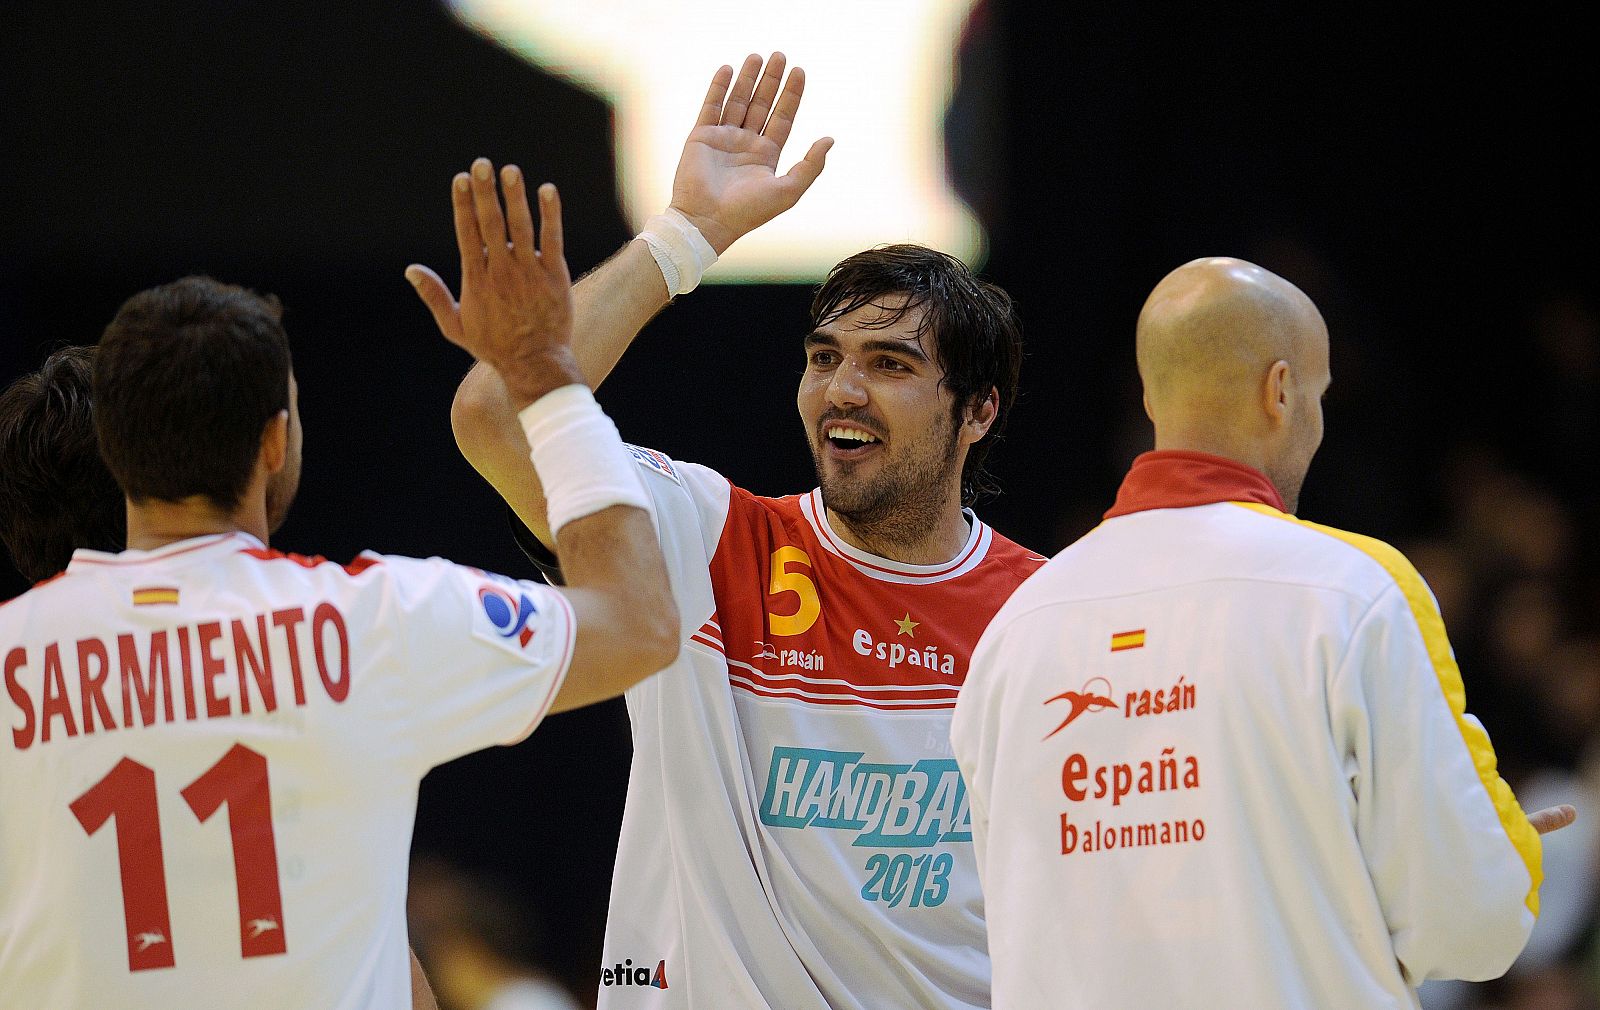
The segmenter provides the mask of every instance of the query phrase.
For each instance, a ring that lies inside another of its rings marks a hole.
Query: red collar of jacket
[[[1144,453],[1136,458],[1120,487],[1113,507],[1104,514],[1105,519],[1153,509],[1182,508],[1231,501],[1255,502],[1286,512],[1281,496],[1268,478],[1253,467],[1223,457],[1186,450],[1158,450]]]

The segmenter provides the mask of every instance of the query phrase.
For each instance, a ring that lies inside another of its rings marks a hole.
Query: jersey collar
[[[969,536],[961,549],[950,561],[933,565],[917,565],[900,562],[874,555],[849,545],[831,528],[822,499],[821,488],[816,489],[799,499],[803,516],[812,527],[824,549],[843,560],[866,576],[882,581],[904,584],[923,584],[939,582],[962,575],[971,570],[985,557],[993,537],[992,531],[978,519],[970,509],[962,508],[969,525]]]
[[[1113,507],[1104,514],[1105,519],[1153,509],[1182,508],[1232,501],[1259,503],[1285,512],[1285,506],[1276,488],[1264,474],[1252,467],[1224,457],[1188,450],[1158,450],[1144,453],[1136,458],[1120,487]]]
[[[131,550],[113,553],[80,548],[75,551],[69,564],[68,572],[143,564],[191,554],[222,545],[228,550],[260,549],[263,545],[256,537],[242,530],[227,533],[211,534],[175,542],[149,551]]]

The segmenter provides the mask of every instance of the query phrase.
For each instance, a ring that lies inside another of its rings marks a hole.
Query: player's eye
[[[836,363],[836,357],[832,351],[824,350],[819,350],[811,353],[809,360],[810,365],[817,367],[829,367]]]
[[[880,367],[889,371],[909,371],[910,367],[901,360],[894,358],[887,357],[880,360]]]

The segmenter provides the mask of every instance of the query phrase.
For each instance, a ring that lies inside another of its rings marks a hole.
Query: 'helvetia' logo
[[[621,963],[602,970],[601,986],[647,986],[662,989],[669,988],[665,970],[665,959],[660,960],[654,971],[642,965],[635,966],[630,958]]]

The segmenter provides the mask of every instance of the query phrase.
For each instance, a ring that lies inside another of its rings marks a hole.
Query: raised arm
[[[556,707],[569,708],[615,696],[672,661],[677,653],[678,617],[637,469],[610,422],[594,403],[571,349],[572,303],[570,279],[563,256],[560,206],[555,187],[545,184],[538,192],[541,219],[538,246],[522,177],[515,165],[501,170],[506,210],[502,213],[491,164],[482,158],[452,182],[452,201],[463,274],[459,303],[431,269],[413,264],[406,272],[446,337],[494,367],[501,377],[512,424],[522,439],[522,459],[541,472],[550,492],[549,520],[564,561],[568,597],[576,618],[576,646]]]
[[[574,356],[585,381],[595,387],[606,378],[643,326],[676,295],[693,287],[699,266],[672,266],[673,247],[683,243],[683,226],[693,228],[718,257],[735,241],[794,205],[820,174],[832,139],[822,138],[783,176],[776,171],[804,92],[804,71],[796,67],[784,81],[785,57],[775,52],[764,66],[760,56],[747,56],[736,81],[731,66],[716,71],[675,173],[670,207],[622,250],[578,282],[574,289]],[[463,380],[452,407],[452,427],[462,453],[545,545],[552,548],[542,490],[527,458],[504,382],[492,366],[480,361]],[[665,277],[670,272],[681,276],[676,291],[669,291]]]

